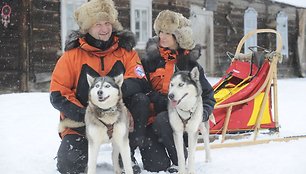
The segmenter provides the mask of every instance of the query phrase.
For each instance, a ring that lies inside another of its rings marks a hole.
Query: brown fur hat
[[[84,34],[88,32],[88,29],[94,25],[94,24],[100,20],[103,20],[108,21],[112,24],[113,30],[114,31],[118,31],[122,30],[122,26],[120,22],[118,20],[118,12],[115,7],[114,2],[111,0],[92,0],[86,3],[85,3],[74,12],[74,16],[76,21],[80,28],[80,32]]]
[[[164,10],[159,13],[154,22],[154,29],[156,34],[158,35],[160,31],[173,34],[175,37],[177,42],[181,48],[189,50],[193,49],[195,45],[192,35],[191,23],[189,19],[185,18],[182,14],[178,13],[168,10]]]

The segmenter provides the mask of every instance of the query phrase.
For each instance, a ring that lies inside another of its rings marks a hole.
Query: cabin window
[[[131,30],[136,36],[137,44],[136,48],[143,49],[144,49],[147,41],[150,37],[152,37],[152,10],[152,0],[131,0],[131,11],[130,15],[131,23]]]
[[[89,0],[63,0],[65,1],[61,1],[61,37],[62,51],[64,51],[65,44],[66,38],[70,33],[73,30],[78,30],[79,28],[77,24],[74,19],[74,11],[84,3],[88,1]]]
[[[250,8],[250,7],[245,11],[244,18],[244,35],[245,35],[249,32],[257,29],[257,12],[254,8]],[[255,34],[245,42],[244,47],[244,53],[250,52],[249,48],[247,47],[253,46],[257,46],[257,34]]]
[[[281,11],[277,15],[277,20],[276,18],[277,24],[277,30],[280,34],[282,39],[282,48],[281,52],[284,57],[284,58],[288,58],[289,54],[288,56],[288,17],[286,13]]]

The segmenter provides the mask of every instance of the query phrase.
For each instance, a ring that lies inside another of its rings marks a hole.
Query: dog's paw
[[[206,159],[205,162],[205,163],[209,163],[213,161],[209,158],[210,159]]]

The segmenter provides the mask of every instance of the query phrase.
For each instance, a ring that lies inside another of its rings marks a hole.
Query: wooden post
[[[227,131],[230,118],[231,112],[232,112],[232,108],[233,106],[232,105],[228,107],[227,110],[225,121],[223,127],[222,134],[222,138],[221,142],[222,144],[225,140],[225,135]]]
[[[274,106],[273,104],[274,108],[274,118],[275,126],[278,132],[279,130],[279,123],[278,106],[278,92],[277,75],[277,64],[276,62],[273,74],[273,97],[274,101],[273,99]],[[274,57],[278,59],[280,58],[278,57]]]
[[[265,107],[267,102],[271,87],[271,85],[273,77],[273,73],[275,70],[275,64],[277,63],[275,59],[276,59],[274,56],[270,67],[272,69],[272,73],[267,77],[269,79],[265,89],[263,101],[262,101],[261,105],[256,122],[254,131],[253,135],[254,134],[253,140],[255,141],[257,137],[257,136],[260,126],[263,116]]]
[[[29,75],[29,63],[30,65],[29,45],[30,23],[29,18],[31,6],[31,0],[22,0],[22,5],[20,13],[21,13],[20,24],[21,22],[20,29],[20,33],[21,37],[20,42],[20,71],[20,91],[25,92],[29,91],[28,87]]]

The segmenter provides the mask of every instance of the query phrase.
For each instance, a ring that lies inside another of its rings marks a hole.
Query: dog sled
[[[257,140],[258,135],[261,130],[268,130],[267,134],[278,133],[279,129],[278,114],[277,75],[277,62],[281,62],[282,58],[281,54],[282,42],[280,34],[274,30],[270,29],[260,29],[249,32],[241,39],[234,55],[228,54],[231,59],[231,63],[224,76],[213,86],[215,94],[216,104],[213,112],[216,124],[210,123],[210,135],[215,139],[219,139],[221,143],[211,143],[212,148],[217,147],[224,147],[265,143],[271,140]],[[246,40],[255,34],[259,34],[260,33],[273,33],[276,35],[277,43],[275,51],[269,51],[259,46],[249,47],[252,52],[244,54],[239,53]],[[250,140],[246,142],[230,143],[223,143],[227,139],[238,139],[244,137],[244,135],[248,135]],[[283,138],[275,138],[274,141],[281,141]]]

